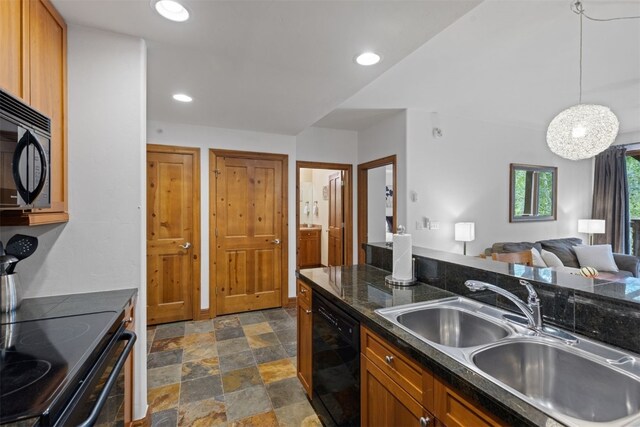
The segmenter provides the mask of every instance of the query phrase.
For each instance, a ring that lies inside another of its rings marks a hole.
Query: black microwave
[[[37,209],[50,207],[50,182],[51,166],[49,161],[50,145],[51,120],[16,98],[0,90],[0,210],[23,209]]]

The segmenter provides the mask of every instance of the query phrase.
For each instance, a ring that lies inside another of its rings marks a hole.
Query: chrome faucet
[[[524,303],[522,300],[512,293],[502,288],[484,282],[473,280],[466,280],[465,285],[472,291],[489,290],[503,296],[511,301],[521,310],[528,320],[528,328],[538,331],[542,331],[542,319],[540,307],[540,300],[532,285],[527,280],[520,280],[519,283],[527,288],[528,294],[527,303]]]

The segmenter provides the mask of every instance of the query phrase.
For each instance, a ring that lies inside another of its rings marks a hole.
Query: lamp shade
[[[606,149],[614,142],[619,130],[619,121],[613,112],[606,106],[589,104],[578,104],[562,111],[550,122],[547,132],[547,143],[551,151],[561,157],[572,160],[579,160],[593,157]]]
[[[605,234],[605,220],[591,219],[579,219],[578,222],[578,232],[582,233],[593,234]]]
[[[475,223],[471,222],[461,222],[455,224],[455,235],[454,237],[455,241],[469,242],[475,240]]]

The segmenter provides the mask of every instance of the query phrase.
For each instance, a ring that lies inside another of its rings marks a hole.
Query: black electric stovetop
[[[62,408],[79,383],[111,339],[121,322],[116,312],[109,311],[96,313],[21,322],[0,324],[0,423],[10,422],[35,417],[55,417]]]

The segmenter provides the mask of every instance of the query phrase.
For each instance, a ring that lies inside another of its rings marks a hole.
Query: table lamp
[[[605,234],[605,220],[591,219],[579,219],[578,222],[578,233],[585,233],[589,235],[589,245],[593,245],[593,234]]]
[[[461,222],[459,223],[455,223],[455,235],[454,237],[455,241],[459,241],[463,242],[463,254],[466,255],[466,243],[475,240],[475,222]]]

